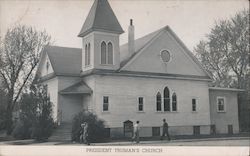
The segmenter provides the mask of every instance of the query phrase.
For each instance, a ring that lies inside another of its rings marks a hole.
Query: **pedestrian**
[[[79,131],[80,135],[80,141],[79,139],[80,143],[83,143],[83,139],[84,127],[85,123],[82,123],[80,126],[80,133]]]
[[[88,136],[88,123],[87,122],[83,122],[85,123],[81,124],[80,137],[80,143],[83,143],[89,145]]]
[[[170,137],[168,130],[169,127],[167,121],[166,123],[166,119],[163,119],[163,132],[161,138],[162,141],[163,139],[166,135],[169,141],[171,140]]]
[[[139,125],[139,121],[135,121],[137,122],[134,124],[134,131],[132,141],[136,141],[136,143],[139,143],[140,142],[139,133],[139,129],[140,129]]]

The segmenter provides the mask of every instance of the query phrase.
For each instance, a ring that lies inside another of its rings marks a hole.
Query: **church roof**
[[[64,75],[79,76],[80,74],[82,61],[81,63],[82,52],[83,51],[79,48],[57,47],[59,46],[49,46],[45,48],[45,50],[51,62],[52,66],[53,69],[56,75]]]
[[[165,28],[165,27],[158,30],[148,34],[149,35],[146,35],[140,38],[135,40],[135,45],[134,43],[135,49],[135,51],[133,55],[131,56],[129,56],[128,45],[128,43],[125,44],[120,46],[120,51],[121,59],[122,63],[121,61],[121,67],[122,67],[135,56],[136,53],[137,55],[137,51],[138,52],[144,47],[155,37]]]
[[[133,55],[131,56],[129,56],[128,45],[128,43],[124,44],[125,45],[120,46],[121,61],[121,65],[119,71],[120,71],[127,65],[134,60],[134,58],[138,57],[141,53],[143,48],[147,46],[164,31],[168,31],[171,35],[182,47],[194,62],[206,73],[209,78],[212,78],[211,74],[207,72],[201,64],[195,57],[188,49],[185,45],[171,29],[169,26],[166,26],[149,34],[141,38],[135,40],[135,51]],[[130,57],[125,57],[128,56]]]
[[[93,31],[98,31],[115,33],[120,34],[124,32],[117,19],[114,13],[107,0],[95,0],[87,17],[78,36],[78,37],[82,37]]]
[[[92,92],[91,88],[86,84],[85,83],[81,81],[82,82],[79,82],[61,91],[60,90],[60,94],[91,94]]]

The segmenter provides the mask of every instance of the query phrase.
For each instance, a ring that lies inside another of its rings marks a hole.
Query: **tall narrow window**
[[[139,97],[138,100],[138,111],[143,111],[143,97]]]
[[[103,41],[101,44],[101,64],[106,64],[107,63],[106,60],[106,43]]]
[[[168,87],[165,87],[164,92],[164,111],[170,111],[170,104],[169,91]]]
[[[192,111],[194,111],[195,113],[196,109],[196,99],[192,99]]]
[[[161,98],[161,94],[159,91],[156,96],[156,109],[157,111],[161,111],[161,104],[162,106]]]
[[[89,65],[88,64],[87,59],[88,61],[88,54],[87,50],[88,52],[87,43],[85,46],[85,66]]]
[[[177,111],[177,98],[176,93],[173,93],[172,98],[172,111]]]
[[[103,111],[108,111],[109,109],[109,97],[108,96],[104,96],[103,99]]]
[[[113,46],[111,42],[109,42],[108,45],[108,64],[113,64]]]
[[[90,49],[90,43],[88,43],[88,51],[87,49],[88,53],[88,58],[87,56],[88,61],[87,59],[88,65],[90,65],[90,51],[91,47]]]
[[[46,65],[46,74],[48,74],[49,69],[50,65],[49,60],[47,58]]]

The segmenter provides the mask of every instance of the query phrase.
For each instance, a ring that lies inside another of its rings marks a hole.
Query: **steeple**
[[[95,0],[87,17],[78,36],[79,37],[83,37],[93,31],[98,31],[112,33],[116,34],[120,34],[124,32],[117,19],[114,13],[107,0]]]

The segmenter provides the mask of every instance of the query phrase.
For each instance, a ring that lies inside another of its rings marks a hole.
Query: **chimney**
[[[130,19],[130,24],[128,28],[128,46],[129,54],[131,57],[134,53],[135,51],[135,47],[134,34],[134,30],[133,21],[134,20]]]

